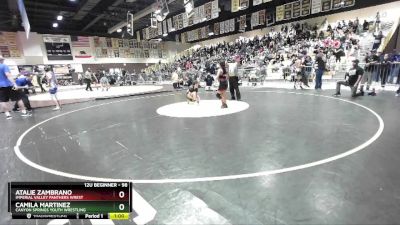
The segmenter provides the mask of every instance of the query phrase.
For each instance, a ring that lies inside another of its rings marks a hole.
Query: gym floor
[[[151,224],[397,224],[400,220],[400,173],[398,167],[400,160],[400,141],[399,98],[394,97],[394,92],[383,92],[374,97],[368,96],[352,99],[348,91],[343,91],[341,98],[330,97],[334,91],[299,90],[295,91],[264,88],[242,88],[243,102],[249,106],[235,112],[238,102],[227,102],[233,113],[225,115],[193,118],[180,118],[158,114],[157,109],[167,105],[186,101],[184,92],[176,92],[98,101],[66,105],[61,112],[53,112],[49,107],[35,110],[34,117],[22,119],[16,116],[11,120],[0,119],[1,134],[0,141],[1,162],[0,166],[1,200],[0,224],[47,224],[40,221],[12,221],[7,211],[7,181],[80,181],[70,178],[69,174],[86,177],[132,180],[136,191],[158,211]],[[214,92],[200,92],[202,100],[216,100]],[[34,163],[55,172],[53,174],[31,167]],[[74,220],[69,224],[91,224],[87,221]],[[200,107],[201,105],[180,104],[184,107]],[[20,141],[17,155],[13,147]],[[131,222],[115,222],[115,224],[134,224]],[[29,163],[21,161],[21,154]]]

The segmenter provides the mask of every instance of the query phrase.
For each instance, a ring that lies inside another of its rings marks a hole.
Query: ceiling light
[[[163,34],[164,38],[165,37],[169,35],[166,33]]]
[[[58,27],[58,23],[53,23],[53,27],[56,28]]]
[[[127,27],[130,28],[131,26],[131,24],[128,24]]]
[[[64,18],[63,17],[62,15],[58,15],[57,18],[58,21],[60,21]]]
[[[76,2],[76,0],[68,0],[71,2]]]
[[[123,32],[122,31],[122,29],[120,28],[116,31],[119,33]]]
[[[207,35],[211,36],[214,35],[214,32],[211,32]]]
[[[131,32],[131,29],[129,28],[128,27],[127,32]]]

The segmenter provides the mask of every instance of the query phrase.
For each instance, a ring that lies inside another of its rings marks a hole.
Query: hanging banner
[[[92,57],[91,52],[92,52],[90,44],[90,39],[89,37],[79,36],[71,36],[71,43],[73,52],[73,56],[77,59],[86,58],[90,58]]]
[[[258,12],[259,16],[259,25],[265,25],[265,11],[267,10],[263,9],[265,10],[262,10]]]
[[[220,34],[224,34],[225,32],[225,23],[224,22],[220,22]]]
[[[219,35],[220,34],[220,30],[219,23],[214,23],[214,35]]]
[[[202,35],[201,33],[201,29],[199,28],[196,30],[198,34],[198,39],[201,39]]]
[[[251,19],[251,29],[252,29],[257,26],[259,25],[259,14],[258,12],[254,12],[253,14],[252,12]]]
[[[292,18],[297,18],[301,16],[301,5],[300,1],[294,1],[296,2],[292,2]]]
[[[146,40],[149,40],[150,38],[150,29],[148,28],[145,29],[146,35]]]
[[[201,38],[203,39],[207,38],[206,33],[206,27],[202,27],[201,30]]]
[[[253,0],[253,6],[256,6],[261,4],[264,2],[261,0]]]
[[[157,32],[160,37],[163,33],[162,26],[162,22],[158,22],[157,25]]]
[[[205,17],[205,10],[204,5],[201,5],[199,8],[199,23],[203,22],[203,20],[204,22],[206,18]]]
[[[0,55],[1,55],[5,58],[20,58],[21,56],[21,52],[17,43],[17,33],[13,32],[0,32]]]
[[[188,18],[188,26],[190,26],[194,25],[194,19],[193,21],[194,17],[195,16],[192,16]]]
[[[193,22],[194,24],[198,24],[199,22],[199,7],[195,7],[197,8],[194,8],[193,12],[194,11],[192,18],[193,16]]]
[[[140,32],[141,31],[136,31],[136,38],[139,43],[141,41]]]
[[[225,26],[224,24],[225,29],[225,33],[229,33],[230,31],[230,24],[229,20],[227,20],[224,22]]]
[[[173,30],[172,18],[168,18],[167,21],[168,32],[172,32]]]
[[[168,33],[167,26],[167,20],[164,20],[163,23],[163,33],[166,34]]]
[[[321,11],[324,12],[330,11],[332,8],[332,0],[322,0],[322,6]]]
[[[320,13],[321,11],[322,4],[321,0],[312,0],[311,9],[311,13],[313,14]]]
[[[332,9],[335,10],[342,8],[344,5],[344,1],[342,5],[342,0],[333,0],[332,3]]]
[[[205,18],[208,20],[210,20],[212,17],[212,2],[209,2],[204,5]]]
[[[290,4],[285,4],[284,7],[284,20],[290,20],[292,17],[292,3],[288,3]]]
[[[301,16],[306,16],[310,15],[311,5],[311,4],[310,0],[301,0]]]
[[[184,13],[180,14],[177,16],[178,29],[176,30],[180,30],[183,29],[183,14],[186,14]]]
[[[242,15],[241,17],[240,15],[239,27],[239,31],[244,32],[246,29],[246,15]]]
[[[270,12],[266,12],[266,20],[267,26],[270,26],[274,24],[275,22],[275,17],[273,12],[271,10]]]
[[[231,0],[231,12],[235,12],[239,11],[240,4],[240,0]]]
[[[178,16],[174,16],[173,19],[173,30],[176,30],[174,31],[178,30]]]
[[[229,28],[230,26],[229,30],[230,32],[234,32],[235,30],[235,19],[234,18],[229,20],[230,21],[229,24]]]
[[[243,10],[248,8],[249,6],[249,0],[240,0],[240,10]]]
[[[214,0],[212,3],[212,19],[218,18],[219,16],[219,5],[218,0]]]
[[[189,26],[189,20],[188,22],[189,19],[186,13],[184,13],[182,14],[183,18],[183,28],[185,28]]]
[[[355,0],[344,0],[344,7],[350,7],[355,5]]]
[[[279,21],[277,22],[284,20],[285,16],[285,9],[284,5],[280,5],[282,6],[277,6],[276,9],[276,21]]]

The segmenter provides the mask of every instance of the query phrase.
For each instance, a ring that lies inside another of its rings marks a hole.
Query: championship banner
[[[188,26],[190,26],[194,25],[194,16],[192,16],[188,18]]]
[[[185,28],[189,26],[189,24],[188,17],[186,13],[181,14],[183,15],[183,28]]]
[[[168,32],[172,32],[173,31],[173,27],[172,18],[168,18],[167,20]]]
[[[229,33],[230,31],[230,24],[229,20],[227,20],[223,23],[225,23],[224,27],[225,25],[225,33]]]
[[[300,1],[294,1],[296,2],[292,2],[292,18],[297,18],[301,16],[301,5]]]
[[[72,45],[73,49],[73,56],[78,59],[81,58],[90,58],[92,57],[91,52],[90,40],[89,37],[77,36],[71,36]]]
[[[249,6],[249,0],[240,0],[240,10],[243,10],[248,8]]]
[[[205,18],[208,20],[210,20],[212,17],[212,2],[209,2],[204,5]]]
[[[196,29],[196,30],[198,34],[198,39],[201,39],[201,29],[200,28]]]
[[[220,33],[220,29],[218,21],[217,23],[214,23],[214,35],[219,35]]]
[[[342,8],[344,4],[342,4],[342,0],[333,0],[332,3],[332,9],[335,10]]]
[[[70,44],[71,40],[70,41],[70,36],[62,35],[44,35],[43,38],[47,52],[48,60],[73,60],[73,58]]]
[[[301,0],[301,16],[306,16],[310,15],[311,5],[311,4],[310,0]]]
[[[219,16],[219,5],[218,0],[214,0],[212,3],[212,19],[218,18]]]
[[[200,5],[202,6],[199,6],[199,20],[198,22],[200,23],[204,21],[205,17],[205,10],[204,5]]]
[[[263,3],[271,2],[273,0],[263,0]]]
[[[230,26],[228,27],[230,27],[229,31],[232,32],[236,31],[235,30],[235,18],[229,20],[230,22],[229,21]]]
[[[141,31],[136,31],[136,38],[139,43],[141,41],[140,32]]]
[[[288,3],[290,4],[285,4],[284,7],[284,20],[290,20],[292,17],[292,3]]]
[[[206,38],[206,27],[202,27],[201,30],[201,38],[204,39]]]
[[[225,23],[224,22],[220,22],[220,34],[224,34],[225,32]]]
[[[323,12],[330,11],[332,8],[332,0],[322,0],[322,6],[321,11]]]
[[[193,19],[193,24],[198,24],[199,22],[199,7],[197,7],[193,9],[194,12],[192,17]]]
[[[17,33],[13,32],[0,32],[0,55],[1,55],[5,58],[20,58],[21,56],[21,52],[19,49],[17,42]]]
[[[239,11],[240,4],[240,0],[231,0],[231,12],[235,12]]]
[[[246,15],[242,15],[241,17],[240,15],[239,26],[239,31],[244,32],[246,29]]]
[[[355,5],[355,0],[344,0],[344,7],[350,7]]]
[[[280,5],[282,6],[277,6],[276,9],[276,21],[278,22],[284,20],[285,10],[285,9],[284,5]]]
[[[266,20],[267,26],[270,26],[274,24],[275,22],[275,17],[272,11],[268,12],[266,14]]]
[[[178,27],[178,31],[179,30],[183,29],[183,14],[186,14],[184,13],[180,14],[177,16]]]
[[[167,20],[164,20],[163,23],[163,33],[166,34],[168,33],[167,28]]]
[[[162,26],[162,22],[158,22],[157,25],[157,32],[160,37],[163,33]]]
[[[261,4],[264,2],[261,0],[253,0],[253,6],[256,6]]]
[[[149,40],[150,38],[150,28],[145,28],[146,38],[146,40]]]
[[[260,11],[259,12],[259,25],[265,25],[265,14],[266,10],[265,9]]]
[[[316,14],[321,12],[322,3],[321,0],[312,0],[311,8],[311,12],[312,14]]]
[[[252,12],[251,19],[251,29],[255,28],[254,27],[259,25],[259,14],[258,12],[254,12],[253,14]]]
[[[173,30],[176,30],[174,31],[178,30],[178,21],[177,16],[174,16],[173,19]]]

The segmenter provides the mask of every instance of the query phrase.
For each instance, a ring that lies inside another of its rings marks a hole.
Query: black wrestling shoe
[[[220,99],[222,98],[220,94],[218,93],[217,92],[216,96],[219,100]]]
[[[336,97],[340,97],[342,95],[339,93],[337,93],[332,96]]]

